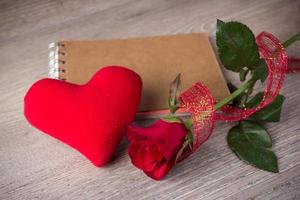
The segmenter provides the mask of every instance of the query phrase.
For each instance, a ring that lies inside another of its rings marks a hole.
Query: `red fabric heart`
[[[50,135],[66,143],[79,151],[89,159],[95,166],[102,166],[110,160],[125,132],[126,126],[133,121],[141,97],[142,83],[140,76],[127,68],[111,66],[100,69],[86,85],[78,85],[52,79],[43,79],[34,83],[25,96],[24,101],[24,113],[27,119],[33,126]]]

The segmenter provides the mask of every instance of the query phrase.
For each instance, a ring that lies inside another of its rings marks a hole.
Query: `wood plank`
[[[26,91],[34,81],[47,75],[47,47],[50,42],[65,39],[107,39],[207,31],[210,35],[213,43],[216,19],[241,21],[249,25],[256,34],[264,30],[269,31],[284,40],[300,29],[299,1],[294,0],[282,1],[278,0],[266,1],[244,1],[232,0],[228,1],[166,0],[129,0],[123,1],[69,0],[59,1],[41,0],[16,1],[2,0],[0,4],[0,58],[1,62],[0,73],[0,199],[169,199],[299,199],[300,163],[300,115],[300,95],[299,90],[300,80],[297,74],[288,75],[281,92],[286,96],[280,123],[271,123],[267,125],[274,141],[274,149],[279,159],[280,174],[275,174],[261,171],[245,164],[236,157],[228,148],[225,140],[227,131],[233,123],[218,123],[210,140],[194,155],[175,167],[164,181],[157,182],[150,179],[131,165],[126,152],[127,143],[123,142],[114,160],[106,167],[98,169],[74,150],[31,127],[23,117],[23,97]],[[299,44],[289,49],[289,54],[299,56]],[[237,76],[226,72],[226,78],[237,83]],[[147,120],[144,124],[150,124]]]

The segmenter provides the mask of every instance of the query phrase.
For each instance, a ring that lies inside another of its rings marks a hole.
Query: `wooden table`
[[[75,150],[31,127],[23,117],[23,96],[33,82],[47,75],[47,47],[50,42],[66,39],[106,39],[208,31],[213,42],[217,17],[225,21],[236,20],[248,24],[257,35],[260,31],[269,31],[283,40],[300,30],[300,22],[299,1],[294,0],[282,1],[278,0],[268,1],[255,0],[251,1],[232,0],[228,1],[168,0],[112,0],[108,1],[84,0],[65,0],[61,1],[39,0],[0,0],[0,7],[0,153],[0,199],[249,199],[300,199],[300,74],[289,74],[283,86],[282,92],[286,97],[283,108],[281,122],[266,125],[274,141],[274,149],[279,159],[280,174],[275,174],[255,169],[239,160],[228,148],[225,139],[228,129],[233,124],[225,123],[218,123],[210,140],[203,145],[201,149],[190,158],[179,164],[172,170],[165,180],[158,182],[150,179],[132,165],[126,151],[126,142],[121,145],[116,158],[108,166],[99,169],[95,167]],[[288,50],[290,55],[299,55],[300,45],[295,45]],[[237,80],[236,75],[225,73],[227,80]]]

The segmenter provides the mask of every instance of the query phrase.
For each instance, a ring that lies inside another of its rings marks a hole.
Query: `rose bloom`
[[[130,142],[128,150],[129,155],[133,164],[138,168],[144,171],[145,174],[152,178],[156,180],[161,180],[171,169],[174,166],[176,157],[178,152],[181,148],[187,134],[187,130],[183,123],[175,122],[168,122],[160,119],[153,124],[149,127],[128,126],[127,136]]]

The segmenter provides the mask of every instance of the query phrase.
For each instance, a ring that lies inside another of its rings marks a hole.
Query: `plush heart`
[[[116,149],[121,139],[124,135],[126,126],[133,121],[140,100],[142,87],[142,81],[138,74],[126,68],[122,67],[111,66],[100,69],[86,85],[77,85],[53,79],[43,79],[33,84],[27,93],[24,99],[24,113],[28,121],[34,126],[44,132],[66,143],[79,151],[89,159],[95,166],[102,166],[110,160]]]

